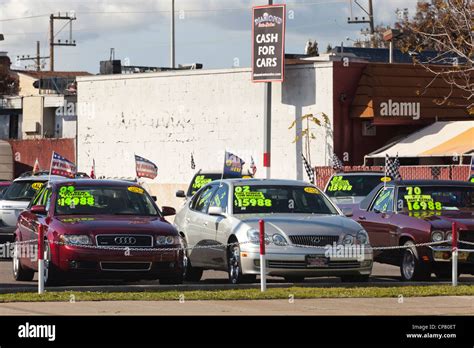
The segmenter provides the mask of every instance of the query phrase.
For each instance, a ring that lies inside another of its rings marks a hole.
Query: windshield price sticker
[[[331,181],[329,186],[328,191],[351,191],[352,189],[352,185],[350,185],[349,180],[345,179],[343,179],[343,176],[335,176]]]
[[[128,191],[139,194],[143,194],[144,193],[144,189],[134,186],[130,186],[129,188],[128,186]]]
[[[304,190],[305,192],[313,194],[319,194],[319,192],[316,188],[312,187],[305,187]]]
[[[238,207],[242,207],[244,208],[249,206],[256,207],[254,206],[265,207],[272,207],[272,199],[266,199],[263,192],[259,192],[251,191],[249,186],[237,186],[234,190],[234,194],[235,198],[234,202],[234,206]]]
[[[31,188],[37,191],[41,188],[42,188],[43,184],[42,182],[34,182],[36,183],[32,183]]]
[[[199,189],[205,185],[212,181],[212,179],[208,178],[207,178],[203,175],[198,175],[200,176],[196,176],[195,180],[192,186],[193,189]]]
[[[92,206],[95,204],[95,200],[91,193],[86,191],[76,191],[74,186],[62,186],[59,192],[59,198],[56,203],[60,206],[67,206],[74,207],[80,205],[84,206],[87,205]]]
[[[390,177],[383,177],[379,179],[381,180],[379,181],[384,182],[388,182],[392,180]]]
[[[442,210],[442,206],[441,202],[434,202],[433,198],[429,195],[423,195],[420,187],[406,187],[407,195],[404,195],[404,199],[406,200],[407,206],[409,211],[428,210]]]

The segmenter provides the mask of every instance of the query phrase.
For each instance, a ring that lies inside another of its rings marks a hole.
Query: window
[[[212,196],[216,189],[216,186],[212,185],[210,185],[206,187],[197,195],[196,195],[192,203],[191,204],[191,209],[204,213],[206,213],[211,200]]]
[[[393,207],[394,191],[393,187],[388,187],[381,190],[380,191],[377,195],[371,210],[377,212],[393,212]]]
[[[212,198],[210,205],[211,206],[221,207],[224,212],[226,212],[228,203],[228,186],[224,184],[218,188],[216,192]]]

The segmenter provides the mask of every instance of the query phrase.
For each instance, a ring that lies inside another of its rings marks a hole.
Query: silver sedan
[[[265,227],[267,275],[280,276],[291,282],[303,281],[305,277],[326,276],[338,276],[344,281],[366,281],[371,274],[373,257],[369,244],[368,235],[361,225],[345,216],[330,200],[324,193],[314,186],[302,181],[263,179],[227,179],[212,182],[201,188],[185,205],[176,216],[174,223],[183,238],[183,243],[188,249],[186,261],[187,265],[186,280],[199,281],[205,269],[223,270],[228,272],[230,283],[252,282],[260,272],[259,239],[259,221],[263,219]]]

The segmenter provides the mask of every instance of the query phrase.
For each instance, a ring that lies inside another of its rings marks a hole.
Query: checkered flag
[[[335,171],[339,172],[344,170],[344,166],[343,162],[339,159],[335,153],[334,153],[332,157],[332,167]]]
[[[314,170],[308,162],[304,155],[302,154],[301,154],[304,166],[310,182],[313,184],[315,183],[315,177]]]
[[[191,153],[191,169],[194,170],[195,170],[196,167],[193,155],[193,153]]]
[[[397,155],[392,161],[387,153],[386,155],[385,164],[385,175],[393,178],[397,180],[401,180],[401,176],[399,172],[400,164],[398,157],[398,153]]]

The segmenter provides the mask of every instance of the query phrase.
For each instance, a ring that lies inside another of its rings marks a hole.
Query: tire
[[[349,275],[345,276],[341,276],[341,282],[347,283],[348,282],[358,282],[362,283],[370,281],[369,280],[370,275]]]
[[[183,270],[184,268],[184,280],[194,282],[198,282],[201,280],[203,273],[203,269],[201,268],[193,267],[189,258],[187,250],[185,250],[184,255],[184,265]],[[181,238],[183,248],[187,248],[187,243],[184,237]]]
[[[237,244],[230,247],[228,251],[228,266],[229,282],[232,284],[251,283],[256,281],[256,275],[253,274],[245,275],[242,274],[242,269],[240,257],[240,248]]]
[[[161,285],[178,285],[183,283],[183,276],[182,274],[177,276],[172,277],[160,278],[159,281]]]
[[[63,280],[61,275],[59,271],[52,261],[50,245],[48,241],[45,239],[44,252],[44,276],[45,286],[56,286],[61,285]]]
[[[403,250],[401,257],[400,263],[400,267],[401,277],[403,281],[420,281],[429,280],[431,276],[431,272],[429,266],[420,261],[418,255],[416,247],[412,246],[415,244],[411,240],[404,243],[404,246],[411,246]]]
[[[304,282],[305,277],[301,276],[288,276],[284,277],[285,281],[289,283],[299,283]]]
[[[13,276],[16,281],[32,281],[34,277],[34,271],[30,269],[26,268],[21,265],[21,261],[18,257],[18,251],[15,247],[15,250],[12,262],[12,268]],[[17,237],[14,241],[19,241]]]

